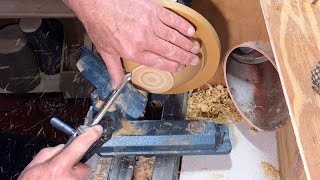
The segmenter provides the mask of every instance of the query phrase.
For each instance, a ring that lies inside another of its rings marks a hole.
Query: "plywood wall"
[[[192,7],[194,9],[205,17],[213,26],[216,30],[220,39],[222,52],[221,61],[225,58],[226,52],[236,45],[241,44],[248,41],[269,41],[267,32],[264,20],[259,1],[245,0],[194,0]],[[215,84],[225,84],[224,81],[222,64],[221,62],[218,70],[215,75],[211,78],[210,83]]]
[[[307,180],[302,161],[298,148],[293,130],[293,128],[291,122],[288,122],[284,127],[278,130],[277,134],[277,138],[278,156],[280,168],[280,173],[281,179],[286,180]]]

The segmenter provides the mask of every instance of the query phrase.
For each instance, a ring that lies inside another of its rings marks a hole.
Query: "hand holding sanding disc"
[[[132,72],[132,80],[134,84],[138,86],[138,87],[151,93],[168,94],[175,94],[185,92],[199,87],[207,82],[215,73],[218,67],[220,59],[220,43],[216,32],[209,22],[201,15],[192,9],[184,5],[166,0],[156,0],[156,2],[183,17],[193,24],[196,30],[195,37],[200,43],[201,47],[198,55],[200,59],[200,63],[196,66],[188,65],[182,72],[171,73],[149,67],[143,66],[127,59],[123,60],[124,67],[127,72]]]

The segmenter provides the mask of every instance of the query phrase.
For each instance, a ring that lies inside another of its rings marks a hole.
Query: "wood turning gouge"
[[[50,122],[53,126],[67,135],[71,136],[70,137],[64,148],[68,147],[75,139],[77,136],[83,133],[93,126],[99,124],[108,111],[108,110],[120,94],[123,89],[126,85],[131,79],[132,77],[131,73],[129,73],[125,75],[123,80],[119,87],[115,90],[112,93],[101,109],[93,119],[89,125],[82,125],[80,126],[75,130],[71,127],[59,119],[54,117],[50,121]]]

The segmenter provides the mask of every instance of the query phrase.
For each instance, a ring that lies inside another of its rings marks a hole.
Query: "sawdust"
[[[97,107],[95,108],[102,109],[106,102],[105,101],[101,101],[101,100],[97,102],[95,106]],[[112,112],[116,110],[116,105],[114,104],[112,104],[108,110],[108,112]]]
[[[228,124],[228,120],[231,119],[237,122],[241,121],[241,117],[229,96],[226,88],[221,85],[217,85],[213,86],[207,83],[208,89],[196,89],[189,92],[188,104],[187,113],[187,118],[194,120],[213,120],[217,123],[221,123]]]
[[[97,180],[103,180],[107,179],[108,173],[107,169],[109,169],[110,168],[111,160],[110,158],[101,158],[100,161],[100,163],[98,163],[96,170],[94,173],[94,179]]]
[[[255,87],[254,83],[238,77],[234,76],[233,75],[228,73],[227,75],[229,87],[230,90],[233,98],[238,107],[247,119],[251,120],[256,119],[255,109],[258,108],[264,108],[262,107],[257,107],[254,99],[255,95]]]
[[[254,127],[252,127],[250,128],[251,132],[257,133],[259,130]]]
[[[153,165],[155,160],[155,158],[153,157],[148,157],[150,158],[144,157],[139,157],[136,163],[133,174],[133,180],[151,180],[152,178]]]
[[[223,180],[224,178],[224,174],[213,174],[213,175],[212,179],[215,180]]]
[[[116,137],[122,135],[141,135],[145,133],[145,132],[141,127],[137,127],[133,126],[133,124],[131,122],[127,121],[122,118],[121,117],[120,122],[122,126],[122,128],[120,129],[112,135],[112,137]]]
[[[265,162],[261,162],[261,165],[264,171],[265,175],[269,176],[269,178],[270,176],[272,180],[277,180],[278,175],[279,177],[279,173],[278,169],[277,171],[275,167],[270,164]]]

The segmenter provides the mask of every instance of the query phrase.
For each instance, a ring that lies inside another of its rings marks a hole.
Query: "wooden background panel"
[[[193,0],[192,8],[204,16],[213,26],[216,30],[220,40],[222,52],[221,57],[221,62],[219,67],[215,75],[211,78],[210,83],[215,84],[225,84],[224,79],[222,63],[225,57],[227,51],[235,46],[243,43],[249,41],[264,41],[269,42],[269,39],[259,1],[247,0]]]
[[[280,168],[280,175],[282,180],[304,180],[306,179],[306,175],[303,166],[301,158],[297,145],[296,140],[291,123],[287,123],[286,125],[277,131],[277,140],[278,156]]]
[[[301,156],[308,179],[318,179],[320,169],[320,95],[313,91],[310,72],[315,68],[320,57],[320,4],[319,2],[314,5],[306,1],[299,0],[295,1],[289,0],[261,0],[261,4],[264,14],[271,42],[275,56],[289,109],[293,127],[296,137]]]
[[[73,17],[74,15],[72,11],[61,1],[63,0],[1,0],[0,5],[0,18],[9,17],[11,18],[16,17]]]

